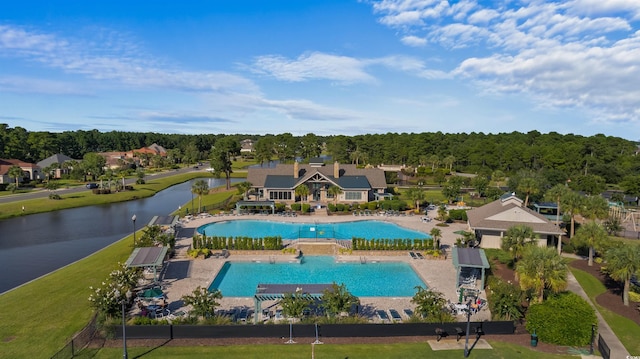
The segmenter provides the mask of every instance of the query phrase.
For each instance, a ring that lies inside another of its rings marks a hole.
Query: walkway
[[[595,306],[591,301],[570,270],[568,273],[568,290],[577,294],[584,298],[587,302],[591,304],[595,311],[598,321],[598,334],[600,334],[610,349],[610,358],[630,358],[629,353],[609,326],[603,318]],[[597,338],[595,338],[596,342]]]

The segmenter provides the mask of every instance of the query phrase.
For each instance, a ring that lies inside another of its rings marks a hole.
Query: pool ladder
[[[365,256],[361,256],[360,259],[360,263],[362,264],[366,264],[367,262],[367,260]]]
[[[275,264],[276,260],[275,261],[275,256],[270,256],[269,259],[269,263],[271,264]]]

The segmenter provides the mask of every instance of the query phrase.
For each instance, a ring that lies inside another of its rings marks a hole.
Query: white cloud
[[[421,47],[426,45],[427,41],[425,38],[418,37],[416,36],[411,35],[407,36],[404,36],[401,40],[404,44],[409,46],[416,47]]]
[[[381,22],[398,29],[403,44],[411,46],[408,37],[420,39],[442,46],[447,50],[466,48],[474,50],[474,57],[463,57],[450,74],[473,82],[488,92],[525,94],[542,107],[569,107],[584,110],[599,121],[640,121],[640,82],[636,81],[640,77],[640,32],[636,32],[632,24],[640,18],[640,2],[636,0],[574,0],[567,2],[542,1],[508,2],[504,4],[459,2],[447,7],[438,1],[417,2],[387,0],[374,4],[374,13],[379,14]],[[436,18],[420,17],[420,27],[408,22],[386,23],[385,18],[401,19],[404,13],[409,12],[423,14],[440,14]],[[480,57],[475,50],[489,53]]]
[[[331,80],[345,83],[366,82],[371,82],[375,79],[364,71],[364,64],[360,61],[354,58],[314,52],[315,53],[305,54],[300,56],[296,59],[290,60],[283,57],[275,55],[261,56],[256,59],[253,65],[256,72],[270,75],[280,80],[295,82],[317,79]]]

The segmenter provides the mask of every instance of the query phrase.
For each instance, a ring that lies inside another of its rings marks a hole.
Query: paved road
[[[49,197],[49,191],[42,189],[38,189],[28,193],[14,194],[0,197],[0,203],[7,203],[20,201],[41,198]],[[208,168],[208,164],[205,164],[197,169],[191,167],[168,171],[146,176],[146,178],[163,178],[182,173],[197,171],[204,171],[204,168]],[[90,191],[84,186],[77,186],[79,187],[63,188],[56,190],[56,193],[60,194],[79,193],[77,192]],[[137,178],[125,179],[125,185],[134,184]]]

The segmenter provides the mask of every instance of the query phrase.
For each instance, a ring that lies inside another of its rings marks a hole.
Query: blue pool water
[[[335,282],[339,284],[345,283],[347,289],[354,295],[360,297],[410,297],[414,295],[416,285],[425,287],[425,283],[419,278],[409,264],[403,262],[353,263],[336,263],[333,256],[309,256],[303,258],[302,263],[278,263],[226,262],[210,286],[209,290],[219,289],[224,297],[252,297],[255,293],[258,284],[329,284]]]
[[[391,223],[373,220],[338,223],[287,223],[259,220],[234,220],[207,224],[197,229],[200,234],[204,233],[208,236],[239,237],[249,237],[258,238],[272,236],[280,236],[284,239],[313,238],[351,239],[355,237],[370,239],[427,239],[431,237],[424,233],[407,229]]]

